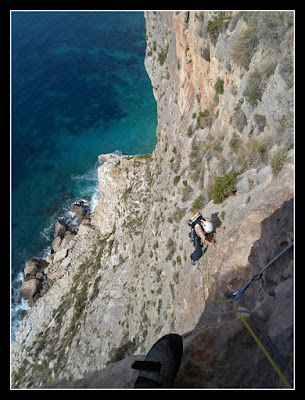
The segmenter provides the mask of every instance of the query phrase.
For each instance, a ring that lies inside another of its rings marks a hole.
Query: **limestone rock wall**
[[[187,12],[152,12],[145,12],[147,44],[145,66],[150,77],[158,109],[157,145],[152,155],[132,157],[109,154],[99,156],[99,182],[100,200],[91,219],[81,224],[76,235],[57,250],[64,250],[64,259],[52,258],[46,271],[52,285],[46,294],[37,300],[23,321],[12,347],[12,382],[15,387],[61,386],[88,387],[110,387],[131,387],[135,375],[121,372],[137,354],[143,356],[162,335],[175,331],[184,336],[184,357],[175,385],[179,387],[283,387],[281,382],[234,313],[224,313],[232,310],[232,304],[217,305],[212,298],[226,299],[239,289],[287,244],[293,241],[294,154],[293,145],[293,85],[291,81],[291,50],[293,46],[293,18],[287,14]],[[293,364],[293,252],[291,251],[267,271],[265,287],[271,298],[258,291],[257,285],[252,285],[240,300],[240,307],[253,310],[291,369]],[[226,231],[215,234],[216,250],[208,248],[197,266],[192,266],[189,257],[194,249],[189,240],[188,217],[194,209],[211,218],[216,226],[226,226]],[[219,203],[211,199],[211,188],[217,179],[233,167],[237,173],[237,187]],[[253,53],[241,58],[242,45],[247,38],[252,40]]]

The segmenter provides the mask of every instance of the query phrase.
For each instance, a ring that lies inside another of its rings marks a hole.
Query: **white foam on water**
[[[97,174],[98,163],[96,163],[94,167],[85,173],[80,175],[71,175],[71,179],[79,184],[79,197],[73,201],[72,199],[68,200],[63,206],[61,210],[59,210],[50,218],[49,223],[39,234],[46,240],[47,240],[48,244],[39,254],[32,258],[36,257],[44,259],[51,253],[51,244],[54,238],[54,232],[56,221],[59,219],[68,220],[72,221],[68,224],[72,226],[77,224],[74,212],[70,211],[73,204],[82,202],[88,207],[90,214],[94,213],[97,204],[99,200],[98,179],[98,172]],[[21,298],[19,294],[24,277],[23,271],[18,273],[11,286],[12,291],[11,310],[11,340],[14,340],[22,319],[22,313],[27,313],[30,309],[27,300]]]
[[[18,274],[12,283],[11,290],[12,288],[12,296],[11,303],[12,301],[11,314],[11,340],[14,340],[18,329],[22,319],[21,312],[27,313],[30,309],[29,304],[28,306],[28,301],[20,297],[19,293],[23,280],[24,276],[23,272],[19,272]]]

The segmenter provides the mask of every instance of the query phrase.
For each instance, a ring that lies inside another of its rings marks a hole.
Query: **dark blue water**
[[[11,38],[12,88],[12,280],[12,337],[20,321],[19,310],[25,308],[27,304],[18,297],[25,261],[31,258],[44,256],[53,239],[54,226],[57,219],[64,215],[75,201],[90,195],[92,210],[97,200],[97,158],[99,154],[117,151],[130,155],[152,153],[156,143],[157,112],[151,84],[144,67],[145,45],[145,20],[142,12],[12,12]]]

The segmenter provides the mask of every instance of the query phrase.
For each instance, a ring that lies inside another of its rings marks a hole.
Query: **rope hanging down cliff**
[[[244,293],[246,290],[252,283],[254,281],[261,279],[263,276],[264,271],[268,268],[280,257],[294,245],[294,242],[293,242],[290,244],[282,251],[275,257],[264,267],[261,270],[258,274],[253,277],[246,283],[242,289],[238,290],[232,294],[232,300],[235,301],[239,299]],[[239,294],[236,298],[234,297],[238,294]]]
[[[204,278],[206,282],[209,294],[214,302],[219,303],[224,303],[233,301],[234,310],[221,313],[222,314],[227,314],[235,311],[237,315],[243,323],[246,328],[267,359],[281,380],[287,388],[291,389],[292,387],[270,355],[251,327],[250,326],[240,313],[241,312],[248,312],[252,316],[264,338],[268,338],[267,342],[271,348],[275,356],[289,373],[290,376],[293,380],[293,376],[292,372],[285,362],[282,359],[280,355],[269,338],[262,329],[262,328],[258,326],[256,319],[252,311],[246,310],[238,310],[236,301],[242,296],[245,291],[252,283],[252,282],[260,279],[263,277],[263,273],[280,257],[294,245],[294,242],[289,245],[275,257],[265,266],[261,270],[259,273],[252,278],[245,284],[243,288],[237,291],[232,294],[232,298],[225,300],[218,300],[210,295],[210,289],[207,282],[207,277],[203,259]],[[267,294],[261,285],[258,290],[263,289],[264,294]],[[236,298],[234,297],[238,294],[240,295]]]

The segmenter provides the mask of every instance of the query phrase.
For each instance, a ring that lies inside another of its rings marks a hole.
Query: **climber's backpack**
[[[190,217],[188,221],[188,223],[190,227],[194,228],[197,223],[199,223],[199,221],[203,219],[202,215],[199,213],[193,213]]]
[[[197,237],[198,236],[195,230],[195,225],[200,222],[199,221],[203,219],[202,215],[199,213],[193,213],[190,217],[188,221],[188,223],[191,228],[191,232],[189,233],[189,237],[191,242],[194,242],[195,237]]]

